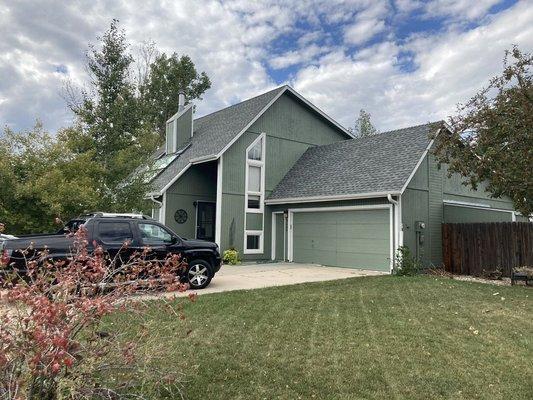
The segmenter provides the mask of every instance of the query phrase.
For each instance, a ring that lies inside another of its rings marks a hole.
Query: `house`
[[[475,192],[462,185],[460,177],[447,178],[446,168],[439,168],[431,151],[431,136],[447,129],[443,121],[391,131],[365,138],[354,139],[346,129],[290,87],[284,86],[194,120],[192,105],[185,106],[181,95],[178,113],[167,121],[167,143],[154,155],[155,161],[151,173],[151,198],[153,202],[153,216],[183,237],[216,241],[223,251],[234,246],[246,261],[280,260],[389,271],[392,267],[395,249],[405,244],[427,265],[441,263],[441,226],[442,222],[511,221],[523,218],[514,211],[510,199],[492,199],[482,188]]]

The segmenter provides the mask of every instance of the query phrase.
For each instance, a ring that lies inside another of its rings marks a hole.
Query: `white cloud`
[[[533,10],[526,0],[494,16],[486,16],[495,1],[437,0],[428,1],[396,0],[393,9],[407,19],[414,10],[428,17],[437,16],[445,17],[447,30],[438,36],[420,33],[402,42],[396,40],[390,22],[395,16],[390,2],[385,0],[303,0],[296,2],[277,0],[248,1],[240,0],[195,2],[187,0],[164,2],[149,0],[141,2],[98,0],[90,2],[74,2],[21,0],[0,5],[0,125],[8,124],[17,129],[29,127],[39,117],[51,131],[68,123],[72,117],[59,93],[65,75],[78,84],[86,79],[83,63],[86,46],[107,28],[112,18],[118,17],[134,47],[147,39],[155,40],[161,51],[190,55],[200,71],[206,70],[214,84],[197,107],[200,115],[260,93],[276,85],[265,67],[282,68],[298,65],[298,70],[292,81],[296,88],[342,123],[351,125],[359,108],[368,109],[380,130],[442,118],[453,112],[455,103],[466,99],[500,70],[503,50],[517,42],[525,51],[533,49]],[[405,51],[410,54],[417,69],[411,72],[399,68],[398,59],[405,59]],[[292,39],[273,54],[273,43],[285,35]],[[466,31],[461,21],[483,21],[480,27]],[[369,46],[368,42],[384,32],[384,39]],[[353,54],[347,50],[353,45],[364,47]],[[338,31],[328,31],[328,24],[337,25]]]
[[[525,52],[533,50],[533,9],[524,3],[519,3],[512,8],[486,21],[484,25],[466,32],[451,31],[440,36],[418,37],[403,45],[386,42],[368,48],[354,56],[338,52],[333,56],[322,57],[318,65],[301,69],[294,79],[295,88],[345,125],[351,125],[359,109],[363,108],[370,112],[376,125],[383,130],[442,119],[454,113],[456,104],[466,100],[488,82],[489,78],[501,71],[504,50],[517,43]],[[418,68],[415,72],[403,72],[396,63],[401,51],[412,51]]]
[[[294,51],[290,51],[283,54],[275,57],[269,60],[269,64],[276,69],[282,69],[291,66],[303,63],[307,63],[313,60],[318,56],[327,52],[330,49],[326,47],[321,47],[313,44]]]
[[[379,33],[383,32],[386,28],[385,19],[389,10],[389,3],[382,1],[377,1],[369,3],[366,7],[361,9],[356,13],[354,22],[346,27],[344,31],[344,41],[349,44],[358,45],[362,45]]]
[[[385,24],[383,20],[368,19],[359,21],[352,25],[347,28],[344,33],[344,38],[345,42],[352,44],[358,45],[363,44],[385,29]]]

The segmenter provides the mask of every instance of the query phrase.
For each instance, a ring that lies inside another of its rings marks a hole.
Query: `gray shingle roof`
[[[353,195],[365,193],[386,192],[396,193],[400,191],[431,141],[427,135],[435,133],[443,125],[443,121],[421,125],[387,132],[364,138],[353,139],[327,145],[310,148],[301,157],[276,187],[267,200],[292,199],[322,196],[332,196]]]
[[[194,120],[194,132],[190,147],[188,148],[177,158],[155,177],[151,183],[151,191],[155,193],[160,191],[176,177],[181,171],[187,167],[192,159],[216,155],[228,144],[281,92],[287,88],[283,86],[234,105]],[[154,155],[156,157],[164,152],[164,145]]]

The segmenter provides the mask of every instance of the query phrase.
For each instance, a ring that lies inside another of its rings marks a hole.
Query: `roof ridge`
[[[351,143],[349,144],[356,142],[354,141],[371,140],[377,138],[382,137],[382,135],[389,135],[397,133],[401,131],[413,129],[445,122],[442,120],[431,122],[401,128],[393,130],[382,132],[376,134],[363,137],[355,137],[351,139],[343,140],[338,142],[332,143],[326,145],[322,145],[309,148],[307,151],[314,151],[319,149],[323,149],[335,146],[340,146],[344,144]]]
[[[194,119],[195,121],[227,110],[234,107],[241,105],[249,101],[253,100],[271,93],[285,88],[289,86],[287,85],[283,85],[275,88],[262,93],[253,97],[246,99],[234,104],[225,107],[202,116]]]

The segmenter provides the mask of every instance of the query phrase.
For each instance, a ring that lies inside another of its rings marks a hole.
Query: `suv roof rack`
[[[96,212],[95,212],[84,215],[86,217],[109,218],[126,218],[151,220],[153,219],[149,216],[143,214],[131,213],[116,213]]]

